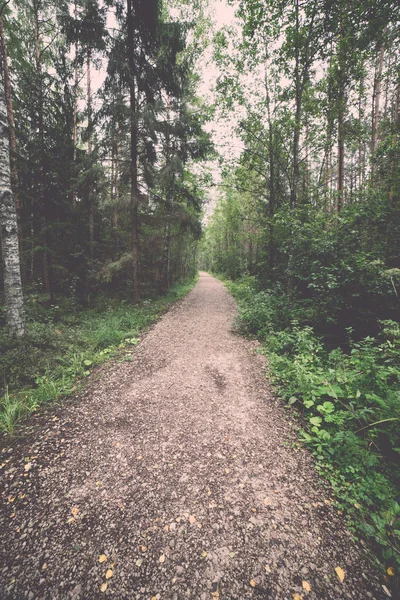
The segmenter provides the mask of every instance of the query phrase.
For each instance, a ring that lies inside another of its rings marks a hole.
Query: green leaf
[[[322,422],[322,418],[320,417],[313,417],[311,418],[310,419],[310,423],[316,427],[318,427],[320,426]]]
[[[86,359],[83,361],[85,366],[87,366],[87,367],[92,365],[93,364],[91,360]]]

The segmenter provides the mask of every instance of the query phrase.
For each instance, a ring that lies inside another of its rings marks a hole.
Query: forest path
[[[3,495],[0,521],[2,541],[0,597],[10,599],[93,600],[99,598],[177,600],[188,598],[199,600],[264,598],[290,600],[297,594],[305,599],[386,598],[370,566],[362,558],[317,477],[310,455],[305,450],[290,447],[297,437],[282,404],[271,396],[264,375],[264,360],[255,353],[255,345],[231,332],[236,304],[222,283],[203,272],[195,289],[152,328],[134,354],[133,362],[117,364],[92,384],[80,402],[59,408],[57,417],[46,415],[28,436],[10,445],[3,470]],[[339,580],[334,568],[341,567],[345,573],[343,584]],[[303,580],[310,585],[310,593],[302,587]],[[103,553],[108,560],[98,562]],[[99,590],[107,582],[106,592]]]

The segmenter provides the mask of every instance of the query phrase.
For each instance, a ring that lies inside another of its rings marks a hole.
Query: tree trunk
[[[373,179],[375,167],[374,162],[374,155],[377,149],[378,141],[379,112],[380,108],[381,85],[383,65],[385,47],[383,41],[379,47],[377,55],[377,61],[375,70],[373,98],[372,117],[372,128],[371,151],[372,160],[371,171],[371,179]]]
[[[89,249],[90,257],[93,258],[94,238],[94,217],[93,194],[93,180],[92,157],[93,148],[92,139],[92,104],[91,81],[91,51],[89,48],[87,51],[87,100],[88,122],[88,153],[89,165],[88,188],[88,200],[89,222]]]
[[[4,85],[5,96],[9,129],[11,169],[11,182],[13,191],[17,217],[18,233],[20,253],[22,253],[23,247],[23,241],[21,219],[21,210],[19,196],[19,179],[17,159],[17,148],[13,107],[11,82],[9,72],[7,46],[6,42],[3,19],[0,14],[0,40],[3,63]]]
[[[134,0],[128,0],[127,4],[128,36],[128,53],[130,97],[130,168],[131,190],[131,223],[132,245],[132,268],[133,298],[134,302],[138,302],[140,298],[139,287],[139,250],[138,227],[138,170],[137,166],[138,158],[138,131],[136,107],[135,68],[134,57],[134,25],[133,4]]]
[[[78,42],[76,42],[75,47],[74,72],[74,98],[73,121],[73,166],[74,170],[73,174],[72,195],[72,200],[73,208],[76,208],[77,199],[76,196],[76,171],[77,149],[77,145],[78,105],[79,78],[78,61]],[[78,10],[77,1],[75,0],[74,16],[76,20],[78,15]]]
[[[10,168],[10,152],[7,111],[3,84],[0,80],[0,225],[2,248],[4,287],[7,325],[11,336],[22,337],[25,331],[25,324],[20,264],[18,233],[15,202],[12,194]]]
[[[44,142],[44,108],[43,77],[41,60],[39,20],[39,7],[35,2],[34,7],[34,25],[35,47],[35,62],[37,81],[38,105],[38,125],[40,145],[40,161],[39,168],[40,174],[39,193],[42,213],[41,216],[41,233],[43,249],[42,252],[42,263],[43,283],[45,292],[49,294],[51,302],[53,299],[53,295],[49,269],[48,246],[48,237],[46,217],[46,212],[47,206],[45,190],[46,186],[45,155]]]

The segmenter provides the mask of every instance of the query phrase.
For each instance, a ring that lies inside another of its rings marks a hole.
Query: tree
[[[0,220],[3,266],[4,287],[7,321],[10,334],[17,337],[23,337],[25,330],[25,324],[20,265],[17,218],[14,199],[11,186],[9,140],[9,132],[6,102],[3,83],[1,81],[0,86]]]

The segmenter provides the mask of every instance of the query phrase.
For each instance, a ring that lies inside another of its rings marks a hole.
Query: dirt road
[[[70,403],[33,423],[31,434],[7,444],[2,472],[0,597],[8,599],[91,600],[99,598],[177,600],[255,599],[288,600],[299,597],[322,600],[387,598],[370,565],[362,558],[316,474],[309,453],[297,447],[294,428],[283,405],[272,397],[265,379],[263,359],[255,353],[255,344],[232,333],[235,303],[224,286],[209,275],[202,273],[198,285],[146,335],[131,361],[104,370],[101,380],[93,383],[79,402]],[[335,569],[339,566],[345,574],[341,583]]]

